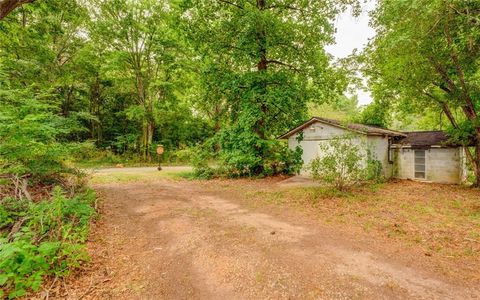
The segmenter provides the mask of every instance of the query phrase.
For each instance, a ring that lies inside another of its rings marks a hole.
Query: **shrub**
[[[126,155],[121,156],[116,154],[109,150],[97,148],[92,140],[86,142],[73,144],[71,154],[74,162],[83,166],[114,165],[123,163],[130,158]],[[139,157],[137,160],[140,161]]]
[[[215,170],[208,164],[214,159],[215,151],[212,141],[213,140],[209,140],[203,144],[198,146],[192,151],[191,160],[192,165],[194,169],[194,177],[200,179],[210,179],[215,176]]]
[[[314,179],[320,180],[328,184],[331,184],[339,190],[343,190],[367,180],[377,180],[381,178],[382,170],[381,162],[375,159],[371,152],[365,144],[357,140],[354,136],[347,135],[340,137],[336,137],[320,146],[320,156],[312,161],[308,167]]]
[[[12,182],[27,178],[29,184],[61,184],[64,175],[75,173],[75,169],[68,167],[65,163],[69,157],[71,148],[69,144],[63,142],[69,134],[81,130],[81,126],[70,120],[55,114],[55,109],[50,105],[36,99],[26,91],[24,92],[10,92],[0,93],[0,175],[10,178]]]
[[[218,136],[211,139],[196,149],[193,156],[192,163],[196,176],[200,178],[210,178],[215,176],[234,177],[260,177],[280,175],[280,174],[289,175],[297,174],[300,170],[302,165],[302,151],[300,147],[293,151],[289,149],[285,143],[274,140],[263,140],[256,138],[254,133],[251,138],[255,141],[248,142],[248,139],[240,141],[238,138],[233,138],[227,142],[221,138],[219,142]],[[216,161],[219,166],[215,168],[210,167],[211,161]]]
[[[79,267],[88,257],[83,244],[88,236],[89,222],[95,212],[93,206],[95,199],[95,194],[91,190],[72,198],[65,197],[60,188],[55,188],[52,198],[35,203],[31,202],[14,200],[10,198],[1,199],[0,214],[2,218],[0,237],[0,298],[7,297],[12,298],[24,296],[28,291],[38,291],[45,276],[56,276],[61,277],[67,275],[71,270]]]
[[[192,159],[195,154],[195,149],[191,148],[183,148],[185,149],[180,149],[171,151],[167,153],[165,159],[170,163],[187,163],[191,162]]]

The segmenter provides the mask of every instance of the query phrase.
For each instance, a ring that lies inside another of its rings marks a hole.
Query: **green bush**
[[[89,259],[83,244],[88,236],[90,218],[95,214],[93,206],[95,199],[95,195],[91,189],[73,198],[64,197],[60,188],[55,188],[51,199],[36,202],[19,201],[9,198],[1,199],[0,213],[2,217],[0,241],[0,298],[7,297],[12,298],[24,296],[30,291],[38,291],[43,281],[46,276],[56,276],[60,277],[68,275],[71,270],[79,267],[82,261]],[[16,225],[21,225],[17,232],[12,231]]]
[[[180,149],[166,152],[165,159],[168,163],[177,164],[182,164],[191,162],[195,154],[195,149],[193,148],[183,148],[185,149]]]
[[[337,189],[343,191],[354,185],[370,180],[378,181],[382,176],[382,166],[381,162],[375,159],[367,145],[351,135],[334,138],[328,142],[323,143],[320,147],[321,156],[311,161],[308,167],[314,179],[322,181],[328,184],[332,184]]]
[[[254,133],[250,134],[245,134],[240,137],[236,137],[227,132],[213,138],[198,147],[192,156],[192,164],[197,178],[211,178],[217,176],[234,178],[241,177],[260,177],[280,175],[291,175],[296,174],[300,171],[302,164],[302,151],[299,147],[294,151],[290,150],[284,142],[275,140],[266,140],[260,139]],[[214,168],[211,165],[214,160],[218,166]],[[226,135],[230,136],[227,140]]]
[[[215,169],[210,166],[211,161],[215,160],[215,150],[214,141],[211,139],[203,144],[196,147],[192,152],[191,161],[194,171],[194,177],[200,179],[210,179],[214,177],[218,173]]]
[[[19,177],[27,176],[34,182],[40,182],[59,183],[64,174],[75,173],[74,169],[69,168],[65,163],[70,153],[69,145],[60,141],[80,127],[55,113],[54,107],[36,99],[27,91],[21,92],[10,92],[0,92],[0,174]]]
[[[111,150],[106,150],[98,149],[92,141],[86,141],[88,142],[78,143],[72,146],[72,150],[71,152],[73,161],[78,164],[82,166],[114,165],[124,163],[129,159],[126,155],[122,156],[114,154]],[[140,161],[140,158],[136,159]]]
[[[365,179],[368,180],[372,181],[379,182],[383,180],[383,167],[382,163],[378,160],[372,157],[372,156],[369,151],[366,168],[366,175]]]

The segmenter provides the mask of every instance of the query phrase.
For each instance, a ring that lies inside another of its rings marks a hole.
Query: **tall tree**
[[[96,42],[102,47],[112,78],[121,83],[122,87],[133,94],[137,104],[130,107],[127,114],[132,120],[138,120],[141,124],[141,148],[145,158],[149,158],[155,127],[155,107],[172,93],[169,91],[176,61],[177,45],[170,21],[173,8],[169,1],[143,0],[139,1],[119,0],[94,1],[94,7],[91,11],[96,14],[95,21],[92,27],[92,33]]]
[[[427,106],[444,112],[453,129],[452,135],[460,142],[467,146],[474,141],[474,150],[467,149],[466,154],[473,167],[476,177],[476,184],[480,185],[480,66],[480,2],[475,0],[407,0],[403,1],[381,0],[373,14],[373,25],[377,31],[377,35],[364,54],[365,71],[370,77],[370,85],[380,96],[396,103],[404,110],[422,110]]]
[[[227,116],[218,135],[225,163],[242,173],[253,174],[263,173],[265,168],[264,161],[269,160],[272,153],[271,142],[276,136],[288,128],[304,119],[308,101],[323,101],[334,99],[343,91],[344,84],[339,73],[330,63],[330,57],[324,50],[325,45],[333,42],[333,19],[342,8],[337,1],[272,0],[241,0],[227,1],[187,0],[185,4],[184,18],[191,39],[202,62],[202,80],[208,79],[208,84],[204,85],[216,99],[211,105],[220,108]]]
[[[30,177],[30,184],[38,180],[43,181],[58,180],[62,173],[70,171],[63,162],[68,155],[67,141],[79,140],[85,132],[82,123],[84,119],[81,112],[88,99],[82,96],[83,89],[82,80],[78,75],[80,68],[75,59],[85,44],[82,34],[87,17],[86,10],[74,0],[44,0],[14,11],[0,23],[0,163],[0,173],[15,177]]]

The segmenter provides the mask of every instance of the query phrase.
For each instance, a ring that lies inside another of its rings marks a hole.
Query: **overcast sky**
[[[375,35],[375,31],[368,25],[369,22],[368,11],[372,10],[375,6],[375,0],[368,0],[362,7],[364,12],[358,17],[353,17],[350,11],[348,11],[340,15],[336,21],[337,32],[336,35],[336,44],[327,47],[327,51],[338,58],[342,58],[351,54],[354,49],[362,50],[370,37],[371,38]],[[357,92],[359,99],[359,104],[362,105],[367,104],[371,102],[371,96],[367,93],[360,90]]]

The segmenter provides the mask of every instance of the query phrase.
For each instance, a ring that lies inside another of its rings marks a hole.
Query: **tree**
[[[214,96],[211,107],[217,107],[226,115],[216,136],[220,146],[220,156],[225,164],[233,168],[237,172],[250,175],[262,174],[267,167],[264,164],[275,151],[271,148],[281,147],[271,141],[278,135],[306,118],[307,103],[313,101],[319,102],[336,99],[343,91],[345,84],[340,74],[330,63],[330,57],[324,50],[325,45],[333,42],[333,20],[343,6],[337,5],[338,1],[258,0],[223,1],[189,0],[184,3],[184,19],[189,36],[199,56],[202,75],[211,82],[206,86],[209,94]]]
[[[309,116],[316,116],[339,120],[346,121],[354,119],[358,115],[359,111],[358,104],[358,97],[355,95],[350,97],[344,96],[339,97],[337,101],[332,103],[321,103],[323,104],[311,103],[309,106]]]
[[[356,115],[353,119],[355,122],[367,125],[376,126],[385,128],[389,126],[390,121],[390,109],[389,105],[385,101],[381,101],[377,100],[365,106],[361,109],[360,114]]]
[[[12,11],[16,8],[21,6],[24,4],[31,3],[35,1],[36,0],[0,0],[0,21],[4,18]]]
[[[68,156],[68,142],[78,140],[86,131],[82,123],[85,116],[78,111],[88,99],[82,96],[83,88],[81,81],[75,74],[79,74],[79,66],[76,62],[76,56],[83,47],[85,41],[79,34],[87,20],[86,11],[73,0],[59,1],[47,0],[36,2],[27,8],[18,9],[1,22],[0,30],[0,175],[15,179],[29,177],[29,184],[42,183],[60,183],[64,174],[73,171],[65,165],[65,160]]]
[[[95,42],[102,46],[103,54],[107,61],[110,77],[127,92],[134,96],[136,103],[128,108],[127,115],[131,120],[141,122],[141,148],[144,158],[149,158],[156,122],[155,110],[158,104],[173,95],[171,88],[175,73],[174,69],[177,62],[178,48],[177,38],[170,25],[172,11],[174,7],[167,1],[144,0],[140,1],[116,0],[107,0],[103,1],[94,1],[95,9],[91,9],[96,15],[92,30]]]
[[[480,121],[479,117],[480,99],[480,2],[469,0],[411,0],[403,1],[381,0],[372,15],[372,23],[377,31],[377,35],[365,52],[363,57],[365,66],[364,72],[370,77],[370,88],[379,91],[380,97],[395,104],[400,109],[408,111],[422,111],[427,107],[442,111],[449,120],[452,130],[451,136],[464,145],[474,144],[473,149],[467,149],[466,154],[474,170],[476,177],[476,186],[480,185]]]

